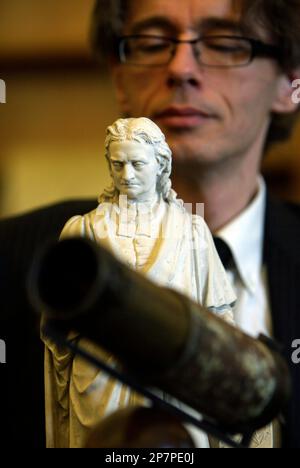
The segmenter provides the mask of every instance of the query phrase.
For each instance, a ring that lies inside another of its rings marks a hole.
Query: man
[[[300,58],[299,38],[300,1],[268,1],[188,0],[176,3],[171,0],[146,0],[142,2],[109,2],[99,0],[96,6],[94,22],[94,44],[97,51],[106,55],[112,73],[122,113],[133,117],[143,115],[152,118],[165,133],[174,155],[173,187],[186,202],[205,202],[205,218],[212,231],[227,244],[233,256],[228,272],[238,295],[235,320],[245,330],[254,335],[262,332],[273,336],[283,345],[285,355],[290,364],[294,383],[294,395],[282,429],[284,446],[299,446],[300,437],[299,428],[300,401],[299,396],[300,376],[298,368],[291,361],[291,345],[300,333],[299,301],[297,280],[300,272],[300,254],[297,240],[300,232],[299,208],[285,206],[270,199],[260,174],[260,166],[265,147],[277,138],[291,126],[291,115],[298,110],[292,99],[293,81],[299,76]]]
[[[291,362],[291,343],[300,336],[298,279],[300,274],[300,255],[298,242],[300,231],[299,208],[275,202],[265,193],[263,181],[258,181],[261,159],[266,145],[287,134],[291,128],[296,106],[292,101],[292,81],[299,76],[300,56],[300,2],[296,0],[246,0],[242,1],[216,0],[152,0],[136,1],[98,0],[96,4],[94,27],[94,41],[97,51],[101,43],[112,72],[122,113],[134,117],[147,116],[157,122],[167,137],[175,158],[173,185],[185,202],[205,202],[206,220],[212,230],[229,243],[233,256],[233,266],[228,270],[239,296],[236,318],[240,326],[255,334],[259,331],[269,331],[283,345],[285,355],[291,366],[294,388],[294,395],[282,425],[282,446],[299,448],[300,380],[298,367]],[[8,245],[17,245],[12,255],[19,253],[14,275],[9,296],[4,296],[13,308],[24,304],[25,298],[19,294],[19,284],[30,261],[34,245],[42,240],[51,230],[56,234],[59,230],[57,226],[66,215],[61,207],[49,209],[48,214],[37,213],[34,219],[11,220],[2,227],[4,239],[1,245],[4,262],[7,257]],[[27,231],[28,223],[43,226],[26,241],[23,233]],[[121,36],[160,36],[146,41],[125,38],[118,42]],[[68,217],[79,212],[74,206],[69,206]]]

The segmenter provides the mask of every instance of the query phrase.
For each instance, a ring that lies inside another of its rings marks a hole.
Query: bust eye
[[[112,165],[115,169],[121,169],[123,166],[124,165],[120,162],[113,162]]]
[[[132,164],[134,165],[133,166],[136,168],[140,168],[146,165],[144,164],[146,163],[140,162],[136,162]]]

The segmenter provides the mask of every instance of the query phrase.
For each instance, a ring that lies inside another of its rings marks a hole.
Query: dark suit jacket
[[[49,238],[57,239],[66,221],[75,214],[82,214],[92,210],[96,205],[96,201],[81,201],[64,203],[45,208],[23,216],[2,221],[0,227],[0,339],[5,339],[7,346],[7,365],[0,365],[1,386],[0,390],[1,432],[5,434],[0,441],[7,446],[43,447],[45,443],[44,418],[44,405],[43,346],[39,338],[38,318],[30,306],[26,294],[26,276],[37,246],[42,244]],[[286,205],[268,198],[265,231],[265,261],[268,269],[271,305],[276,339],[283,345],[283,352],[289,363],[293,380],[294,394],[286,414],[283,429],[284,447],[300,447],[300,366],[291,363],[292,341],[300,337],[300,208],[292,205]]]
[[[291,448],[300,448],[300,366],[292,363],[292,344],[295,339],[300,339],[300,212],[300,207],[296,205],[286,205],[268,198],[265,227],[265,262],[267,266],[270,292],[270,298],[275,338],[282,345],[284,355],[290,367],[293,384],[293,394],[291,402],[285,415],[285,423],[283,427],[283,446]]]
[[[39,338],[39,320],[29,303],[26,292],[26,276],[37,247],[44,244],[48,239],[57,239],[66,221],[75,214],[83,214],[92,210],[97,206],[96,201],[73,201],[44,208],[22,216],[5,220],[0,222],[0,339],[5,339],[7,352],[7,365],[0,364],[0,419],[1,429],[0,446],[8,446],[37,448],[45,446],[43,361],[44,355],[43,344]]]

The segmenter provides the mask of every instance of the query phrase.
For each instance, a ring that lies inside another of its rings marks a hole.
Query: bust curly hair
[[[165,139],[164,135],[160,129],[154,122],[147,118],[143,117],[139,118],[135,118],[119,119],[113,124],[107,128],[105,143],[105,156],[111,169],[110,152],[110,146],[112,142],[133,141],[140,143],[145,143],[153,147],[156,159],[162,170],[161,176],[157,179],[157,193],[161,194],[162,198],[168,202],[175,202],[180,203],[175,192],[173,191],[170,177],[172,168],[172,153]],[[112,186],[106,189],[100,197],[100,202],[106,202],[111,199],[115,199],[119,194],[113,183]]]

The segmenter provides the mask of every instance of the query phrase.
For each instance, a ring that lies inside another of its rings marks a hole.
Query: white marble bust
[[[232,305],[235,301],[235,297],[215,248],[211,234],[202,217],[189,214],[172,189],[170,180],[172,160],[172,153],[161,130],[148,118],[120,119],[107,129],[105,152],[113,184],[101,194],[98,208],[83,216],[76,216],[69,220],[60,237],[81,236],[87,237],[109,249],[123,262],[161,285],[176,289],[232,322]],[[45,363],[47,423],[47,446],[81,447],[89,430],[105,415],[116,409],[140,401],[139,397],[119,383],[114,382],[101,372],[90,367],[80,359],[59,349],[43,336],[46,346]],[[113,362],[113,358],[90,344],[86,344],[92,352],[100,354],[108,361]]]

